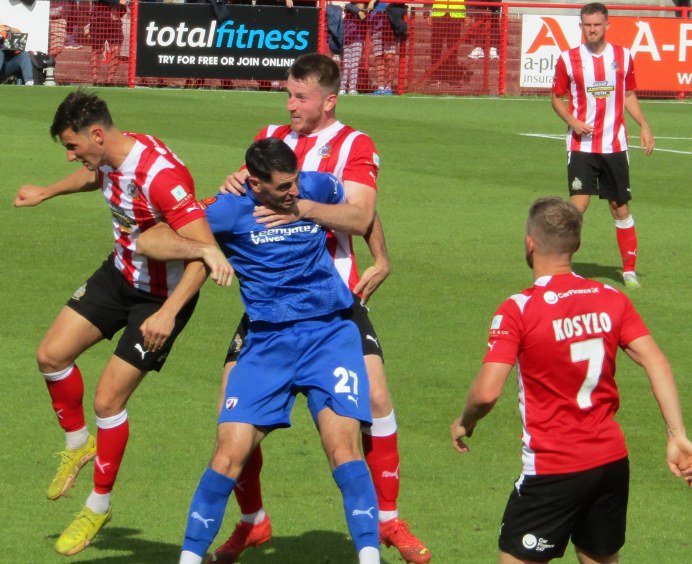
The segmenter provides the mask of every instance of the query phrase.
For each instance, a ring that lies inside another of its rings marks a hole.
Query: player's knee
[[[61,354],[59,347],[55,346],[48,340],[43,340],[36,351],[36,359],[39,370],[43,373],[51,373],[66,369],[75,359],[66,358],[64,354]]]
[[[371,386],[370,391],[370,402],[373,417],[377,418],[386,416],[392,412],[393,408],[392,400],[386,385],[382,386]]]

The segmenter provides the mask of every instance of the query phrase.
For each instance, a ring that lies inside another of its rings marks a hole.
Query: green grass
[[[532,283],[523,259],[523,229],[527,207],[540,194],[566,194],[564,142],[521,133],[561,134],[564,129],[545,98],[496,99],[398,97],[346,97],[339,102],[340,119],[371,134],[381,155],[379,203],[394,271],[371,301],[371,314],[385,348],[386,367],[399,421],[402,464],[401,514],[430,546],[436,564],[495,563],[499,520],[520,465],[520,428],[514,382],[470,441],[472,452],[462,457],[452,449],[448,428],[462,407],[466,390],[484,354],[489,320],[502,300]],[[3,535],[0,562],[65,562],[53,552],[53,541],[80,508],[91,487],[91,467],[87,468],[68,498],[49,503],[44,496],[55,466],[50,454],[62,446],[62,437],[34,359],[34,350],[60,308],[113,248],[109,215],[98,193],[58,198],[31,209],[13,209],[12,196],[23,183],[46,184],[75,170],[47,133],[55,108],[69,89],[1,87],[0,121],[3,125],[3,181],[0,191],[0,294],[3,303],[0,342],[2,389],[0,472],[0,519]],[[89,549],[71,559],[75,562],[152,563],[177,561],[189,501],[213,448],[218,382],[226,347],[241,310],[237,289],[220,289],[207,285],[194,318],[177,343],[162,373],[149,375],[128,405],[132,435],[113,497],[114,518]],[[660,150],[647,159],[637,149],[631,152],[633,211],[640,239],[639,267],[643,288],[631,296],[675,368],[688,425],[692,427],[690,263],[691,156],[690,103],[643,102]],[[165,141],[191,168],[200,198],[214,193],[226,174],[236,167],[260,126],[285,122],[284,94],[210,91],[102,89],[120,128],[153,134]],[[271,564],[348,563],[356,561],[344,522],[340,500],[303,401],[297,401],[291,430],[275,432],[266,442],[263,489],[276,534],[265,550],[248,551],[242,562]],[[665,432],[644,373],[624,357],[617,372],[623,403],[619,416],[631,450],[632,476],[627,543],[621,556],[624,563],[680,563],[690,560],[691,493],[670,475],[664,462]],[[582,249],[576,257],[576,271],[622,288],[614,230],[605,203],[594,201],[587,214]],[[93,430],[93,415],[89,405],[98,375],[114,345],[105,341],[83,355],[79,364],[85,376],[88,421]],[[231,531],[239,511],[232,500],[219,539]],[[384,563],[402,562],[393,549],[382,550]],[[362,241],[357,243],[362,269],[368,264]]]

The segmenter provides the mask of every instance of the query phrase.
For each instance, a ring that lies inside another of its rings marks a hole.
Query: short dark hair
[[[532,237],[537,248],[545,254],[573,254],[579,249],[583,218],[581,213],[572,203],[555,196],[541,197],[533,203],[529,210],[526,233]]]
[[[604,4],[596,2],[586,4],[581,8],[580,13],[580,18],[585,15],[591,15],[599,13],[604,15],[607,20],[608,16],[608,9]]]
[[[278,138],[271,137],[255,141],[246,151],[245,160],[248,172],[253,176],[265,182],[270,182],[273,172],[295,173],[298,169],[298,163],[296,155],[288,145]]]
[[[59,106],[55,114],[50,130],[51,136],[55,141],[67,128],[77,132],[87,127],[98,123],[108,128],[113,127],[113,121],[106,102],[94,94],[80,89],[69,94]]]
[[[319,85],[327,90],[331,93],[338,94],[341,83],[341,74],[339,66],[332,59],[326,55],[315,53],[307,53],[297,58],[289,69],[288,76],[296,80],[305,81],[312,77],[316,79]]]

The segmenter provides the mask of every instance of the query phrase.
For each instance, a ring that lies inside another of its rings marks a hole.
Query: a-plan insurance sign
[[[683,92],[692,90],[692,21],[673,18],[611,17],[607,41],[630,48],[634,61],[638,90]],[[556,16],[524,15],[522,21],[521,66],[521,86],[529,88],[551,88],[555,68],[560,52],[579,45],[582,40],[578,16]]]
[[[227,6],[231,17],[224,21],[218,21],[209,5],[193,4],[139,3],[136,75],[157,77],[278,80],[286,78],[286,72],[296,57],[305,53],[317,51],[318,9],[305,7],[288,9],[284,7]]]

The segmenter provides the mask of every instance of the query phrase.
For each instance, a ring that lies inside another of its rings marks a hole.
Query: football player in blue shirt
[[[254,142],[245,155],[249,174],[246,196],[222,194],[205,201],[208,220],[218,243],[236,271],[242,298],[251,321],[246,343],[226,389],[219,417],[216,449],[191,501],[180,564],[200,564],[221,526],[226,505],[246,458],[268,433],[277,428],[290,426],[290,412],[298,392],[305,393],[335,480],[342,493],[347,525],[362,564],[380,563],[376,496],[372,480],[359,448],[360,426],[371,423],[369,389],[358,329],[348,318],[354,298],[338,274],[326,247],[326,231],[319,225],[299,219],[296,202],[299,197],[325,204],[343,204],[345,219],[350,214],[341,183],[331,173],[299,172],[296,156],[286,144],[273,137]],[[169,229],[153,228],[138,240],[138,251],[159,260],[204,258],[209,251],[204,244],[183,239]],[[262,206],[297,218],[292,223],[269,229],[255,220],[254,211]]]

